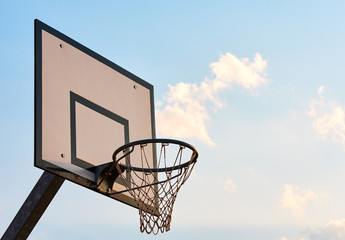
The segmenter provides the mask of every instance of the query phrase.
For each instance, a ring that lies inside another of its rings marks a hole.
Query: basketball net
[[[172,217],[173,207],[178,193],[181,187],[189,177],[196,162],[198,155],[194,147],[187,161],[182,159],[186,157],[184,153],[186,146],[180,145],[178,147],[177,154],[169,163],[168,156],[172,156],[167,153],[169,145],[177,144],[172,142],[168,143],[162,142],[159,150],[157,145],[157,153],[159,151],[156,168],[148,165],[147,152],[153,150],[148,145],[157,143],[150,143],[140,144],[140,156],[141,166],[145,166],[145,168],[139,168],[130,165],[130,156],[134,150],[126,154],[127,149],[122,152],[127,157],[119,158],[123,161],[118,161],[116,166],[119,173],[120,182],[127,188],[129,193],[133,198],[139,210],[140,220],[140,228],[141,232],[154,233],[169,231]]]

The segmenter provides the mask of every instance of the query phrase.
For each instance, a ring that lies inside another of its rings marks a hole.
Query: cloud
[[[323,97],[325,87],[324,86],[320,86],[318,89],[318,91],[317,91],[320,96]]]
[[[287,184],[283,186],[283,195],[280,201],[280,205],[285,208],[289,208],[292,212],[292,214],[296,216],[300,216],[304,215],[304,208],[307,203],[320,197],[320,195],[318,195],[309,190],[303,190],[298,187],[294,187]]]
[[[338,143],[345,152],[345,108],[338,103],[334,101],[327,100],[324,96],[324,86],[318,87],[319,99],[312,99],[309,104],[309,108],[307,114],[313,118],[313,122],[312,125],[318,134],[320,138],[325,139],[329,139],[334,142]]]
[[[228,177],[224,184],[224,190],[229,193],[235,193],[237,190],[237,185],[229,178]]]
[[[282,240],[288,240],[288,237],[287,239],[284,235],[281,239]],[[305,240],[307,239],[301,238],[297,239],[300,240]]]
[[[205,123],[209,118],[206,108],[198,95],[200,89],[195,84],[183,83],[179,83],[175,86],[169,85],[169,91],[166,95],[166,104],[163,109],[156,110],[157,128],[159,134],[163,136],[167,136],[175,138],[187,138],[192,137],[200,140],[209,145],[215,145],[208,135]]]
[[[345,219],[339,219],[335,220],[332,220],[323,227],[314,231],[309,232],[309,239],[307,240],[345,240]]]
[[[322,227],[313,230],[309,229],[305,231],[303,231],[304,238],[294,238],[292,239],[307,240],[345,240],[345,219],[335,219],[337,220],[332,220],[328,223],[326,224]],[[289,239],[284,236],[280,239],[283,240],[287,240]]]
[[[251,90],[266,82],[267,81],[264,76],[267,65],[267,61],[262,59],[262,56],[258,53],[255,54],[254,62],[250,62],[248,58],[239,59],[235,56],[229,53],[225,53],[227,54],[221,56],[218,62],[212,63],[210,65],[211,68],[216,77],[213,83],[216,91],[218,87],[219,88],[229,88],[234,83],[239,85],[249,90]]]
[[[215,77],[214,79],[205,78],[200,84],[181,82],[175,85],[168,85],[169,90],[164,96],[164,101],[159,101],[156,105],[156,121],[158,134],[165,137],[182,138],[192,138],[197,139],[209,145],[215,145],[208,133],[206,123],[210,118],[210,107],[215,112],[221,109],[225,106],[224,102],[220,100],[218,95],[220,91],[232,89],[232,85],[238,85],[244,88],[253,94],[255,94],[254,90],[261,85],[267,82],[265,76],[265,72],[267,65],[267,61],[263,59],[259,53],[256,53],[253,63],[247,58],[240,59],[230,53],[226,53],[225,55],[221,55],[218,61],[210,64],[211,70]]]

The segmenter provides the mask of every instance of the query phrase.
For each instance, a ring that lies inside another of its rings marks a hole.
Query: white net
[[[119,173],[119,178],[135,201],[139,210],[140,218],[140,230],[144,232],[157,234],[159,232],[169,231],[172,215],[173,208],[178,192],[190,175],[198,156],[197,151],[191,145],[175,140],[155,140],[147,140],[139,141],[133,145],[118,152],[113,160],[117,162],[116,166]],[[147,159],[151,157],[156,157],[152,165],[152,159]],[[137,157],[136,161],[132,161],[133,156]],[[131,162],[135,162],[135,167]]]

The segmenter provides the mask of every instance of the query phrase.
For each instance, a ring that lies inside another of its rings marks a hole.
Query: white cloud
[[[225,53],[227,54],[221,56],[218,62],[212,63],[210,65],[212,72],[217,76],[213,82],[214,90],[221,88],[231,87],[231,84],[235,83],[249,90],[251,90],[257,87],[262,84],[268,82],[264,77],[267,65],[267,61],[262,59],[262,56],[258,53],[255,54],[254,62],[250,62],[248,58],[239,59],[235,56],[229,53]]]
[[[307,203],[320,197],[321,196],[314,193],[310,190],[303,190],[298,187],[294,187],[287,184],[283,186],[283,195],[281,199],[280,200],[280,205],[285,208],[289,208],[292,212],[292,214],[296,216],[300,216],[304,215],[304,208]]]
[[[324,97],[324,86],[320,86],[318,90],[319,95],[319,99],[314,99],[310,101],[309,105],[309,109],[306,113],[314,119],[312,125],[322,139],[328,139],[339,144],[344,151],[345,149],[345,108],[338,103],[333,101],[330,101]]]
[[[323,227],[314,231],[309,232],[309,236],[308,240],[345,240],[345,219],[336,219],[338,220],[333,220],[328,223]]]
[[[158,134],[165,137],[184,138],[195,138],[209,145],[215,144],[210,138],[207,130],[206,123],[209,119],[209,102],[213,106],[213,110],[216,111],[224,107],[225,104],[218,97],[219,91],[227,89],[231,89],[233,85],[239,85],[254,94],[254,89],[267,82],[265,75],[265,70],[267,65],[267,61],[262,59],[259,53],[256,54],[253,63],[247,58],[240,59],[229,53],[224,54],[226,55],[221,55],[220,59],[216,62],[210,64],[210,67],[216,78],[212,79],[206,78],[199,84],[181,82],[175,85],[169,85],[169,90],[164,97],[164,103],[161,101],[157,104],[156,117],[157,128]]]
[[[281,239],[282,240],[288,240],[288,237],[287,239],[284,235]],[[297,240],[306,240],[304,238],[300,238]]]
[[[179,83],[175,86],[169,85],[169,91],[166,95],[166,104],[163,109],[159,109],[156,111],[157,129],[160,135],[178,138],[184,138],[193,137],[202,141],[210,145],[215,145],[208,135],[205,123],[209,118],[207,111],[201,100],[199,95],[200,89],[195,84],[185,83]]]
[[[318,91],[317,91],[320,96],[323,97],[325,87],[324,86],[320,86],[318,89]]]
[[[235,193],[237,190],[237,185],[229,178],[228,177],[224,184],[224,190],[229,193]]]
[[[345,219],[335,219],[337,220],[332,220],[328,223],[324,225],[324,226],[317,229],[312,230],[310,229],[303,231],[304,238],[295,238],[291,239],[291,240],[295,239],[304,240],[345,240]],[[284,236],[280,239],[283,240],[290,240]]]

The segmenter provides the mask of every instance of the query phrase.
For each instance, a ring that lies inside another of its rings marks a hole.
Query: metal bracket
[[[116,167],[116,163],[112,162],[104,164],[95,167],[95,175],[96,189],[101,192],[106,193],[110,193],[113,191],[113,187],[114,183],[119,175],[119,174]]]

